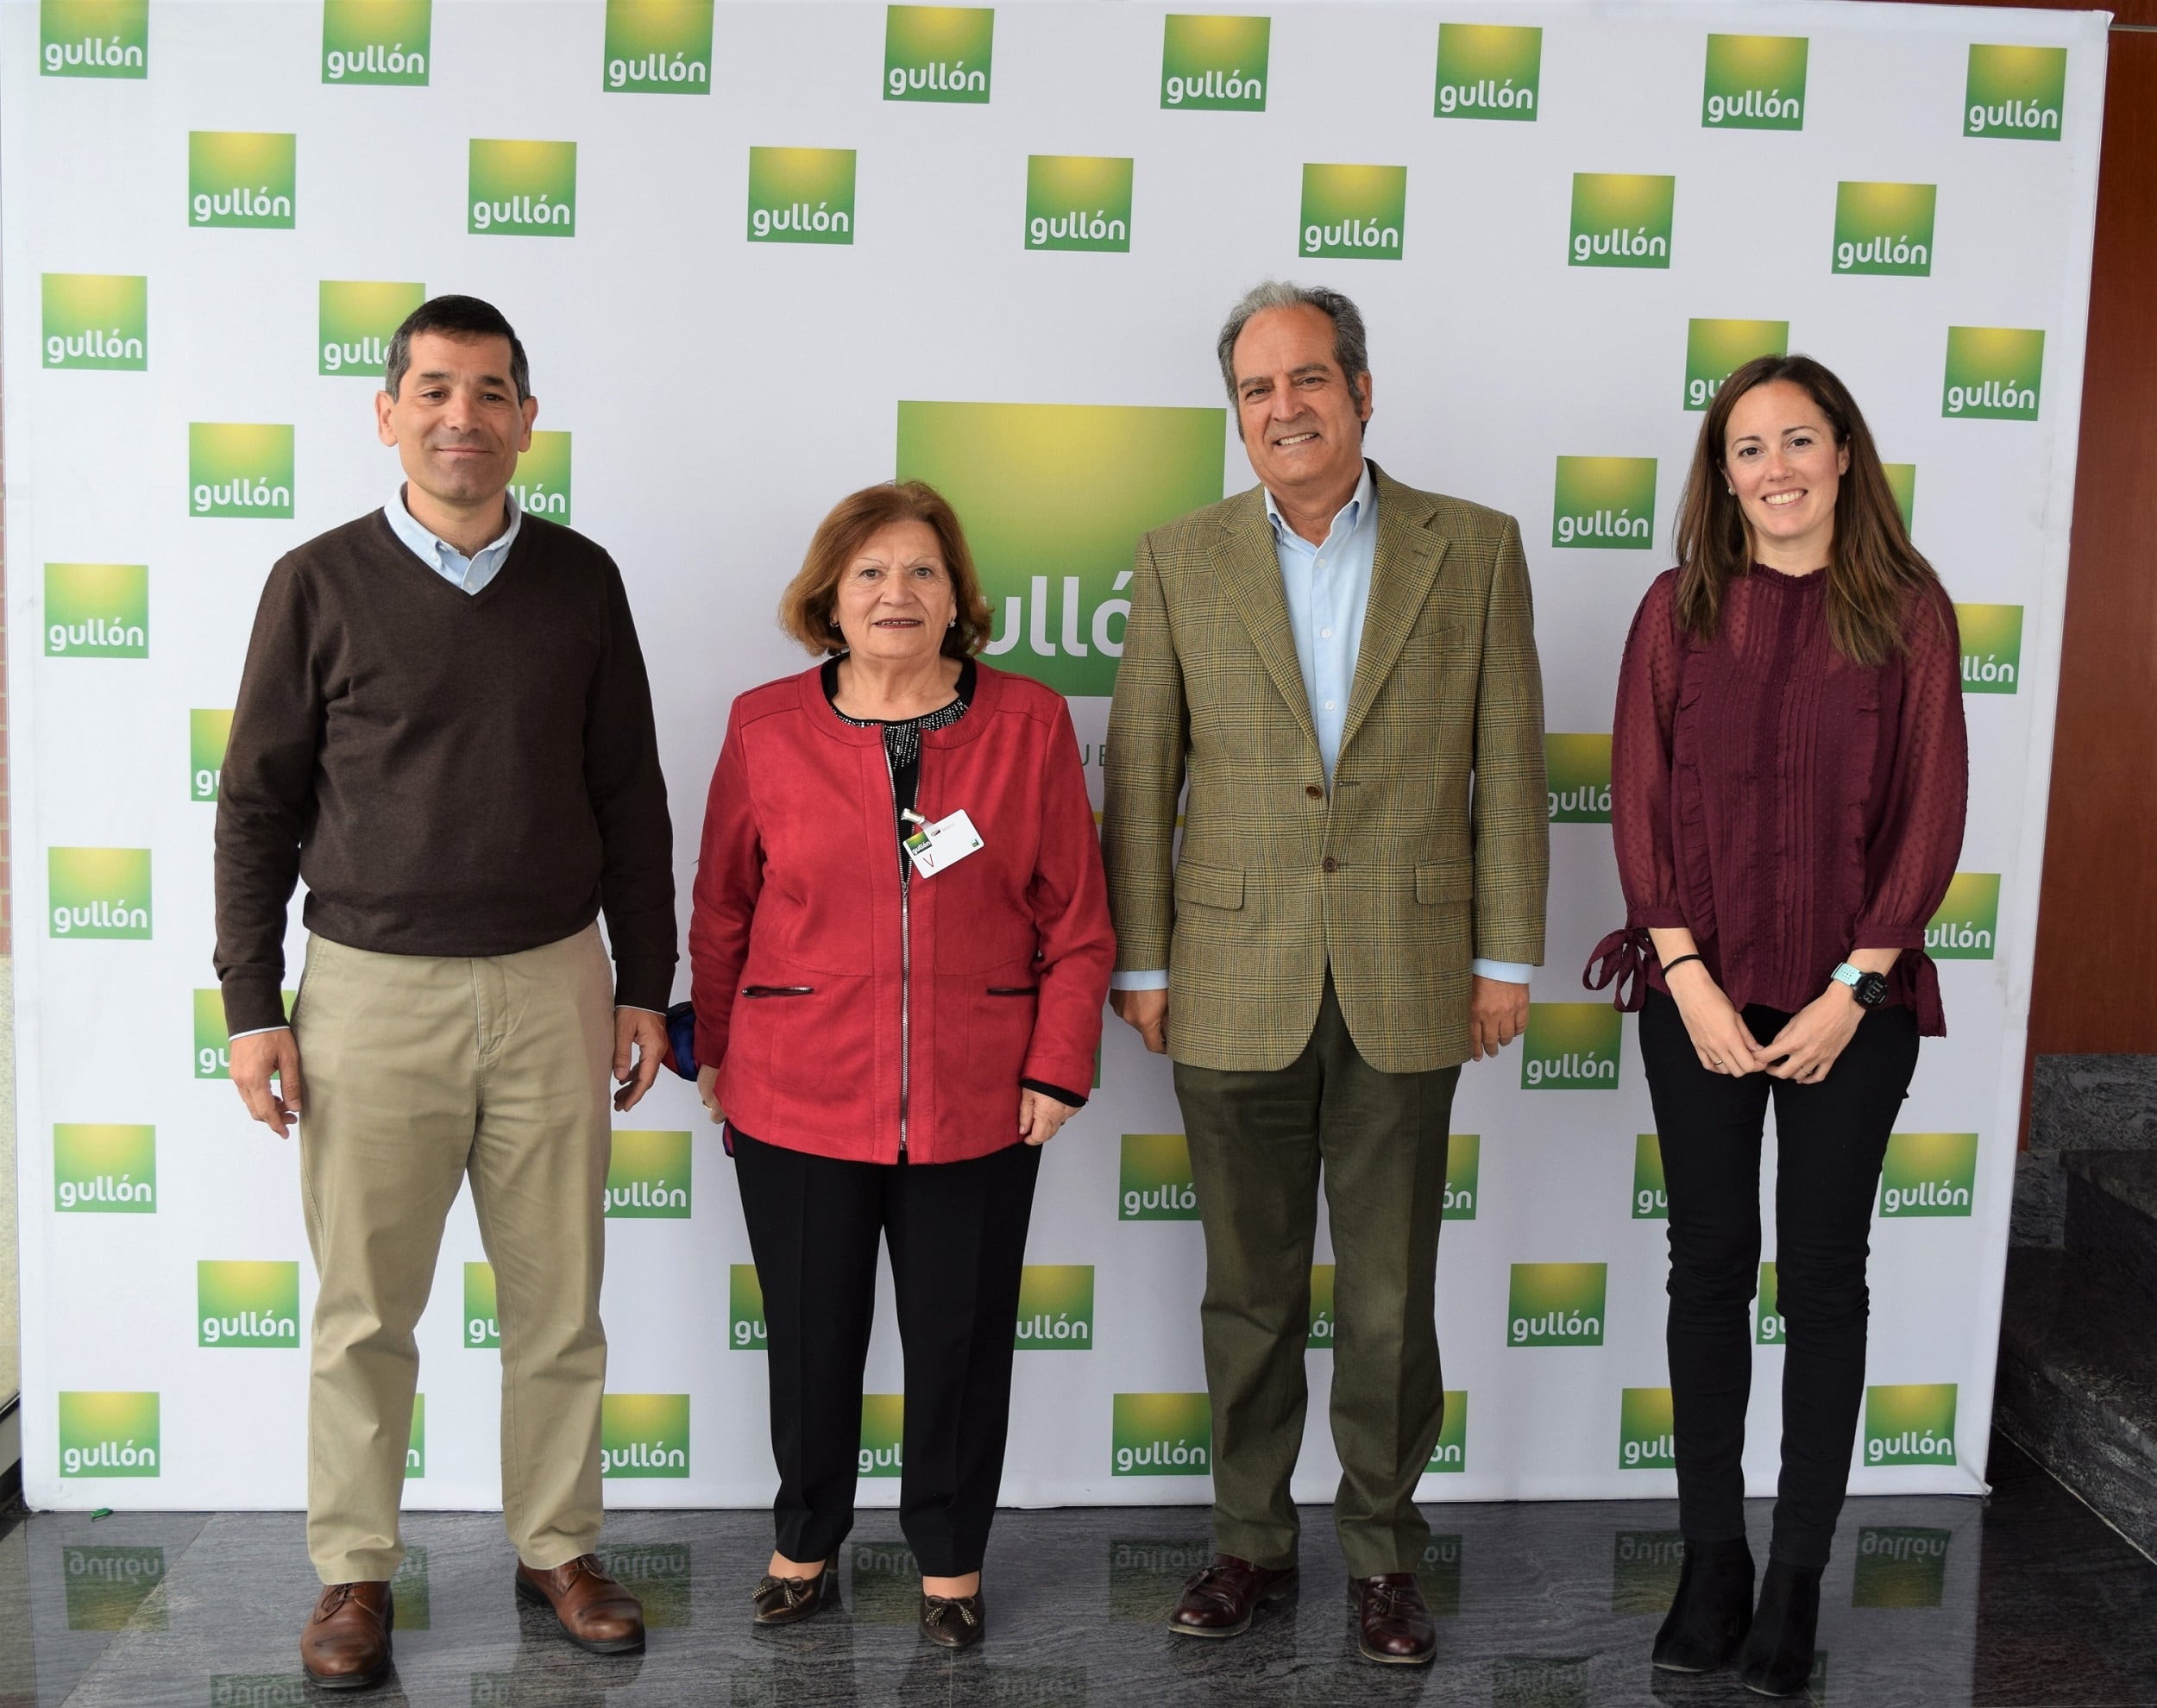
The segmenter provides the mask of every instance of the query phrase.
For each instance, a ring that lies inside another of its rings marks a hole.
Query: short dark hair
[[[412,338],[422,333],[437,333],[455,338],[471,339],[499,336],[506,340],[510,349],[510,379],[520,405],[531,395],[529,369],[525,351],[506,318],[493,305],[475,297],[451,294],[431,298],[407,316],[396,330],[390,343],[385,370],[385,390],[393,400],[399,396],[401,382],[410,367]]]

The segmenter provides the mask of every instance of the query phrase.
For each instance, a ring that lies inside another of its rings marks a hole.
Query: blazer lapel
[[[1449,542],[1429,528],[1432,508],[1372,465],[1378,497],[1379,528],[1371,586],[1342,741],[1344,753],[1395,662],[1437,576]]]
[[[1261,658],[1306,740],[1316,745],[1316,736],[1291,628],[1276,547],[1261,490],[1255,487],[1231,519],[1223,523],[1226,548],[1217,571],[1236,608]]]

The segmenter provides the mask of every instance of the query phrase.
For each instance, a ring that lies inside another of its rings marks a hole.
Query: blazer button
[[[1308,797],[1313,800],[1320,800],[1324,798],[1324,791],[1321,786],[1314,784],[1306,785],[1305,793]]]
[[[1322,870],[1327,873],[1332,873],[1336,871],[1337,867],[1337,862],[1336,858],[1329,856],[1324,857],[1322,863]]]

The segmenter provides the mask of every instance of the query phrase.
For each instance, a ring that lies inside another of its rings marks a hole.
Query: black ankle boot
[[[1681,1673],[1703,1673],[1721,1667],[1734,1656],[1751,1627],[1754,1565],[1746,1540],[1742,1538],[1687,1545],[1678,1587],[1671,1609],[1657,1636],[1651,1658],[1655,1667]]]
[[[1762,1581],[1758,1606],[1741,1657],[1741,1680],[1750,1691],[1772,1697],[1792,1697],[1804,1692],[1814,1667],[1821,1568],[1797,1568],[1771,1557]]]

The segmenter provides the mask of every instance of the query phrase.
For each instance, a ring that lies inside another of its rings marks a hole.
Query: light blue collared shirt
[[[1371,468],[1367,460],[1354,494],[1334,518],[1324,542],[1315,545],[1303,538],[1282,518],[1271,489],[1265,489],[1265,508],[1273,535],[1294,645],[1329,788],[1338,760],[1373,578],[1378,531],[1378,504]],[[1478,976],[1513,983],[1530,983],[1531,967],[1475,957],[1471,969]],[[1112,989],[1166,989],[1169,982],[1167,970],[1139,970],[1112,975]]]
[[[513,492],[504,491],[508,525],[498,538],[469,558],[417,522],[406,507],[403,484],[382,512],[397,537],[425,564],[449,582],[469,593],[477,594],[497,575],[521,530],[521,512]]]

